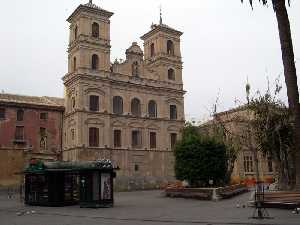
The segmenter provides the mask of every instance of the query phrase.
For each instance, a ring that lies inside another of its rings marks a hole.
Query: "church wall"
[[[177,139],[180,139],[180,131],[184,124],[184,94],[181,77],[182,64],[180,56],[180,37],[182,33],[171,28],[165,29],[161,23],[159,28],[165,31],[153,31],[148,40],[155,42],[155,50],[158,56],[152,59],[157,63],[150,65],[144,58],[144,53],[135,41],[126,51],[126,59],[110,63],[110,18],[113,14],[94,5],[86,4],[78,7],[76,12],[67,21],[71,23],[70,30],[76,22],[82,35],[71,42],[69,48],[69,55],[80,55],[78,68],[74,70],[70,69],[63,79],[67,94],[66,102],[67,108],[64,118],[64,128],[65,138],[63,146],[63,159],[72,161],[79,160],[94,160],[104,158],[110,159],[120,167],[116,181],[116,189],[125,190],[156,188],[161,182],[174,179],[174,157],[171,148],[171,133],[177,133]],[[113,96],[120,96],[123,100],[123,114],[119,115],[113,113]],[[98,128],[99,136],[96,131],[99,143],[98,147],[89,147],[89,128]],[[131,102],[134,98],[138,98],[141,105],[141,115],[137,116],[132,115]],[[149,118],[148,107],[149,100],[155,100],[157,107],[157,118]],[[136,130],[140,131],[142,142],[141,146],[132,146],[132,133]],[[90,95],[99,97],[99,110],[90,112]],[[178,56],[167,55],[166,38],[174,40],[174,53]],[[115,130],[121,130],[121,147],[115,147],[113,134]],[[99,37],[94,37],[91,32],[93,22],[100,24]],[[91,64],[92,54],[97,54],[99,58],[98,69],[92,69]],[[156,132],[156,148],[150,150],[150,132]],[[176,77],[175,82],[168,78],[167,69],[172,66],[176,71]],[[170,120],[170,105],[177,105],[177,118]],[[145,47],[145,59],[150,57],[149,48]],[[151,43],[146,39],[145,46]]]

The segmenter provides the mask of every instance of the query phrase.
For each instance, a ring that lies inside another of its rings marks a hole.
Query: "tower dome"
[[[126,57],[127,59],[134,58],[138,58],[139,60],[143,60],[143,52],[139,45],[138,46],[137,42],[133,42],[131,46],[126,50]]]

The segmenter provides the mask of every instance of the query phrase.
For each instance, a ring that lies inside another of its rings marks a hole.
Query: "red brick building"
[[[36,158],[46,160],[53,160],[60,159],[62,146],[62,133],[64,106],[64,99],[49,97],[35,97],[5,94],[0,94],[0,185],[14,185],[18,183],[20,178],[14,174],[21,171],[26,163],[32,158]]]

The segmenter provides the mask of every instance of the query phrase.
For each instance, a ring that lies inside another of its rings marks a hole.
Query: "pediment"
[[[181,103],[178,99],[174,98],[170,98],[165,101],[170,104],[170,103],[174,103],[180,105]]]
[[[168,131],[179,132],[180,131],[180,127],[179,127],[175,125],[170,125],[167,129]]]
[[[144,127],[142,123],[138,122],[132,122],[128,124],[129,127],[134,128],[143,128]]]
[[[85,124],[92,124],[105,126],[103,125],[105,124],[104,121],[98,118],[88,118],[85,122]]]
[[[117,121],[113,121],[111,124],[112,127],[124,127],[125,125],[125,123],[119,120],[115,120]]]
[[[160,130],[160,127],[153,123],[152,123],[148,125],[147,128],[153,130]]]
[[[103,96],[105,95],[105,92],[99,88],[93,87],[89,88],[88,88],[84,91],[86,94],[91,93],[96,93]]]

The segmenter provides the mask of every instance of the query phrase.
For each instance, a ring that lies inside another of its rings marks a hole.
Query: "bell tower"
[[[63,149],[64,149],[63,156],[65,160],[80,160],[80,151],[89,145],[89,130],[91,126],[95,131],[94,138],[98,147],[102,147],[108,144],[104,142],[104,134],[102,121],[99,117],[100,113],[108,110],[109,106],[105,106],[105,95],[100,80],[110,74],[110,51],[111,47],[110,42],[110,19],[113,13],[105,10],[94,4],[92,0],[87,3],[79,5],[67,20],[70,24],[69,28],[70,30],[68,50],[68,73],[62,78],[65,86],[65,115]],[[92,118],[86,119],[90,114]]]
[[[68,73],[84,73],[96,75],[100,75],[110,71],[110,17],[114,14],[101,8],[93,3],[92,0],[89,0],[88,4],[79,5],[67,20],[70,24],[70,32],[68,54]]]
[[[160,17],[159,24],[152,24],[150,31],[141,37],[144,42],[144,46],[145,62],[148,67],[152,69],[157,71],[160,75],[160,80],[178,84],[182,84],[182,63],[180,45],[180,38],[183,33],[168,26],[164,24],[163,25],[162,16],[160,12]]]

